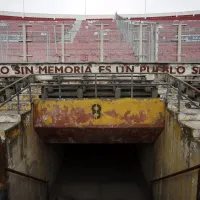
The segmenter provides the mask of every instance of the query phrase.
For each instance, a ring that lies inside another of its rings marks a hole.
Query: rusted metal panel
[[[45,141],[45,142],[54,143],[150,143],[154,142],[163,129],[161,128],[102,128],[104,129],[98,128],[36,128],[36,132],[40,135],[41,139]]]
[[[115,100],[87,99],[83,100],[34,100],[34,126],[37,132],[45,141],[52,142],[69,142],[73,143],[79,142],[83,143],[87,142],[104,143],[104,142],[113,143],[120,142],[118,143],[141,142],[154,142],[164,127],[164,103],[157,99],[125,99]]]
[[[116,128],[145,127],[164,127],[164,103],[157,99],[131,99],[127,98],[129,99],[111,100],[92,99],[82,100],[36,100],[34,103],[34,123],[35,127],[63,127],[70,128],[68,127],[79,128],[93,128],[91,127],[100,128]]]

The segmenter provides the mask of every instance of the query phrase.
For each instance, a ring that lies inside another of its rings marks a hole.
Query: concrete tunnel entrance
[[[153,159],[152,148],[154,147],[150,144],[108,144],[106,145],[102,144],[96,145],[98,144],[64,144],[63,147],[63,157],[59,171],[55,180],[50,189],[50,195],[52,200],[59,200],[63,199],[70,200],[131,200],[135,199],[140,200],[151,200],[151,194],[149,180],[151,179]],[[55,147],[60,145],[56,144]]]

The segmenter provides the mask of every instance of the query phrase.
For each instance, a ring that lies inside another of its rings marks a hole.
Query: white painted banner
[[[139,73],[153,73],[164,72],[169,73],[175,75],[196,75],[200,74],[200,64],[0,64],[0,77],[17,76],[21,77],[25,75],[32,74],[69,74],[92,73],[132,73],[130,72]]]

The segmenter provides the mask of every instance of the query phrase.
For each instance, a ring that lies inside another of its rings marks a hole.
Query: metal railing
[[[35,75],[26,75],[26,76],[21,78],[0,90],[0,96],[2,97],[6,97],[5,101],[1,102],[0,104],[0,108],[6,104],[11,101],[16,97],[17,97],[17,109],[19,115],[20,113],[20,100],[19,95],[24,91],[28,89],[29,91],[30,104],[32,101],[31,86],[31,82],[30,78],[34,76]]]
[[[200,53],[199,49],[200,43],[200,21],[184,21],[184,23],[180,21],[176,25],[168,21],[159,22],[151,21],[146,21],[121,20],[117,21],[111,21],[103,23],[96,21],[81,21],[80,27],[76,27],[73,21],[68,24],[60,24],[60,22],[34,22],[4,21],[5,25],[0,27],[0,62],[4,63],[9,62],[93,62],[120,62],[180,62],[200,62]]]
[[[178,92],[177,99],[178,97],[178,112],[180,112],[180,107],[181,97],[183,97],[189,101],[192,105],[198,108],[200,108],[199,104],[198,104],[193,101],[186,95],[181,92],[181,84],[188,88],[192,89],[194,91],[200,96],[200,90],[199,90],[193,86],[182,80],[181,79],[170,74],[168,74],[167,78],[168,86],[167,84],[166,100],[167,102],[169,91],[169,86]],[[173,80],[177,81],[178,86],[176,89],[172,84],[168,83],[170,82],[169,78],[175,79]],[[179,77],[181,77],[180,75]]]
[[[198,173],[197,177],[197,181],[196,196],[196,200],[199,200],[200,198],[200,164],[196,165],[192,167],[178,171],[174,173],[158,178],[155,179],[150,182],[151,191],[153,191],[154,183],[155,185],[158,181],[159,182],[173,178],[175,178],[177,180],[176,178],[178,177],[176,176],[182,175],[187,173],[192,172],[196,170],[198,170],[197,173]],[[185,189],[187,189],[186,187]]]
[[[151,185],[152,184],[159,181],[167,179],[173,177],[186,173],[192,171],[199,169],[200,169],[200,164],[196,165],[192,167],[179,171],[165,176],[158,178],[155,179],[151,181]]]
[[[32,93],[31,88],[35,86],[46,87],[59,87],[59,98],[61,98],[61,91],[63,87],[68,86],[74,87],[75,86],[81,87],[88,86],[94,86],[94,98],[98,98],[98,88],[107,86],[112,87],[123,87],[130,88],[130,97],[133,98],[133,89],[139,87],[153,87],[162,86],[166,88],[165,102],[168,102],[169,92],[170,89],[177,91],[178,112],[180,112],[181,107],[180,106],[181,101],[185,98],[190,104],[196,108],[200,108],[199,103],[195,102],[186,95],[181,92],[181,84],[188,88],[192,90],[198,95],[200,95],[200,90],[174,76],[167,73],[143,73],[139,75],[138,73],[97,73],[93,74],[78,74],[74,75],[58,74],[48,74],[32,75],[28,75],[22,78],[21,78],[9,85],[0,90],[0,96],[5,95],[6,91],[12,89],[13,93],[9,93],[8,97],[0,104],[0,108],[17,96],[17,110],[20,114],[20,95],[23,91],[28,90],[29,102],[32,103]],[[145,78],[145,76],[150,74],[156,76],[154,77],[163,76],[164,81],[158,81],[160,82],[152,81],[148,82],[140,78]],[[50,81],[52,83],[44,83],[50,79],[48,78],[45,82],[45,77],[48,77],[51,76]],[[173,86],[174,82],[176,82],[178,86],[176,87]],[[42,78],[40,77],[43,77],[43,80],[38,80]]]

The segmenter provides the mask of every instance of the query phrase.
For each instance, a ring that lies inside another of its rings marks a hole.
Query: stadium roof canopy
[[[0,11],[0,20],[57,20],[62,19],[69,20],[74,19],[78,20],[93,19],[115,19],[116,15],[117,14],[109,15],[77,15],[57,14],[52,14],[32,13],[12,12],[4,11]],[[186,11],[188,12],[183,12],[163,13],[151,13],[144,15],[146,14],[120,14],[121,17],[125,19],[140,20],[150,19],[153,20],[180,20],[178,19],[187,20],[200,20],[200,11]]]

